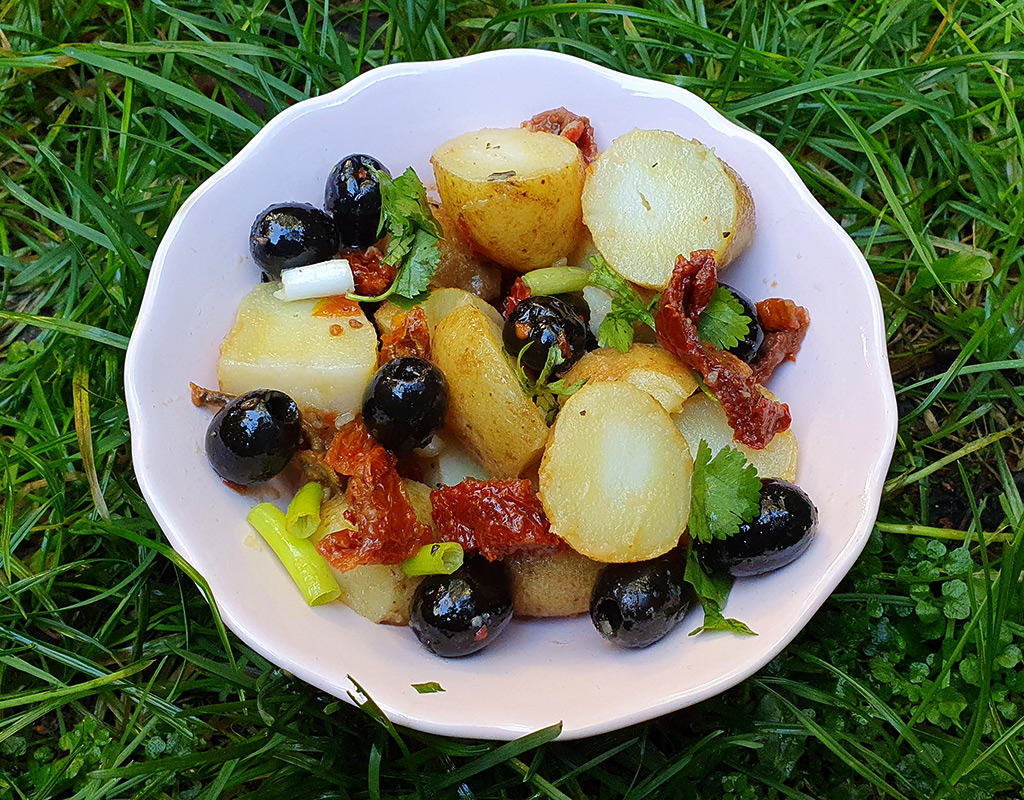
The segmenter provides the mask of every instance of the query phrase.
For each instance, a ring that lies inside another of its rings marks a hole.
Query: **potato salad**
[[[784,567],[809,547],[818,522],[815,504],[795,485],[798,451],[788,406],[768,389],[772,372],[797,354],[810,322],[807,310],[786,298],[751,299],[718,279],[757,235],[754,202],[741,177],[710,148],[680,132],[633,129],[600,150],[591,120],[562,108],[537,114],[517,128],[484,128],[439,143],[431,158],[432,177],[361,152],[344,156],[325,178],[324,200],[286,199],[257,215],[250,232],[253,284],[220,348],[217,389],[193,388],[193,401],[214,411],[204,441],[211,466],[228,487],[256,496],[268,480],[292,498],[285,506],[255,502],[247,520],[270,545],[310,605],[340,601],[372,622],[408,626],[423,647],[442,657],[466,656],[493,644],[513,618],[590,615],[598,634],[617,647],[647,648],[675,629],[692,608],[704,611],[698,629],[753,633],[742,621],[725,616],[731,581]]]

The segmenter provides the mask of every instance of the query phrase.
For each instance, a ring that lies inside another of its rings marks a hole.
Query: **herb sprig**
[[[530,380],[521,364],[525,351],[534,344],[530,342],[519,353],[515,363],[515,372],[524,393],[532,399],[545,416],[545,422],[550,426],[557,415],[559,408],[558,396],[572,396],[585,384],[587,379],[582,379],[567,387],[562,379],[548,381],[554,368],[563,363],[564,359],[557,346],[552,345],[549,349],[544,366],[535,381]]]

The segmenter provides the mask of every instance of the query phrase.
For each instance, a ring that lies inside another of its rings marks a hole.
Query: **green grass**
[[[641,5],[410,0],[356,4],[214,1],[0,0],[0,556],[0,798],[436,797],[507,798],[1019,798],[1024,790],[1024,504],[1021,499],[1024,208],[1022,111],[1024,100],[1024,2],[807,1],[803,2],[656,0]],[[392,728],[369,704],[361,710],[321,695],[273,667],[223,630],[200,580],[166,543],[138,491],[132,471],[122,380],[123,357],[156,245],[175,211],[200,182],[237,152],[268,118],[297,100],[334,88],[364,70],[393,61],[439,58],[511,46],[553,49],[688,88],[778,147],[868,257],[882,296],[902,420],[879,522],[865,554],[805,632],[761,673],[714,700],[646,724],[580,742],[552,743],[550,730],[507,744],[450,740]]]

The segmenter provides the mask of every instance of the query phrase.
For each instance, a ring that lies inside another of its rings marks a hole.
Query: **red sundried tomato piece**
[[[370,248],[364,251],[356,249],[345,252],[342,256],[348,260],[353,273],[356,293],[365,296],[376,296],[384,293],[394,281],[397,273],[396,269],[392,266],[382,263],[379,251],[374,248]]]
[[[802,342],[810,322],[807,310],[788,299],[770,298],[756,304],[759,321],[765,333],[764,340],[756,358],[751,364],[755,380],[763,384],[780,364],[787,360],[794,360]]]
[[[521,277],[517,277],[511,287],[509,294],[505,300],[503,310],[503,316],[507,319],[519,303],[531,296],[531,290],[525,283]]]
[[[526,550],[553,549],[563,546],[562,540],[550,532],[550,526],[540,501],[528,480],[503,480],[481,481],[474,479],[467,479],[455,486],[444,486],[431,492],[432,514],[440,541],[457,541],[467,550],[476,550],[492,561]]]
[[[415,356],[428,360],[430,356],[430,341],[429,324],[425,313],[421,307],[415,306],[407,312],[400,312],[393,317],[391,322],[392,328],[390,332],[381,334],[381,347],[379,358],[380,365],[397,358],[405,356]]]
[[[546,132],[561,136],[567,139],[578,147],[584,159],[588,164],[594,161],[598,155],[598,150],[594,137],[594,130],[588,118],[576,114],[563,107],[540,113],[522,123],[521,127],[534,131]]]
[[[349,506],[345,513],[346,518],[356,529],[332,532],[317,544],[317,549],[332,566],[341,571],[346,571],[365,564],[398,564],[410,557],[423,545],[432,541],[431,527],[419,522],[397,471],[395,458],[371,437],[361,419],[356,419],[342,427],[335,437],[324,461],[339,473],[349,478],[344,496]]]
[[[714,251],[705,250],[692,252],[689,259],[680,255],[676,262],[670,282],[661,298],[655,320],[658,343],[677,357],[686,366],[698,372],[724,408],[736,441],[757,449],[765,448],[776,434],[789,428],[791,421],[788,405],[764,397],[750,367],[732,354],[719,350],[698,337],[696,323],[700,315],[707,307],[717,283],[717,271]]]

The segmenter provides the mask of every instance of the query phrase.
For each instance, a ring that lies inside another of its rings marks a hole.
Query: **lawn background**
[[[644,3],[331,2],[203,0],[0,0],[0,778],[0,798],[529,798],[1019,798],[1024,790],[1024,622],[1021,473],[1024,204],[1021,122],[1024,2],[817,1],[799,2],[660,0]],[[901,416],[899,438],[876,529],[863,557],[805,631],[760,673],[718,698],[643,725],[579,742],[551,742],[551,730],[508,744],[451,740],[392,728],[372,712],[325,697],[268,664],[222,628],[200,578],[168,546],[139,493],[131,467],[122,362],[156,245],[181,202],[279,110],[384,63],[435,59],[514,46],[551,49],[688,88],[776,146],[865,253],[879,283]]]

